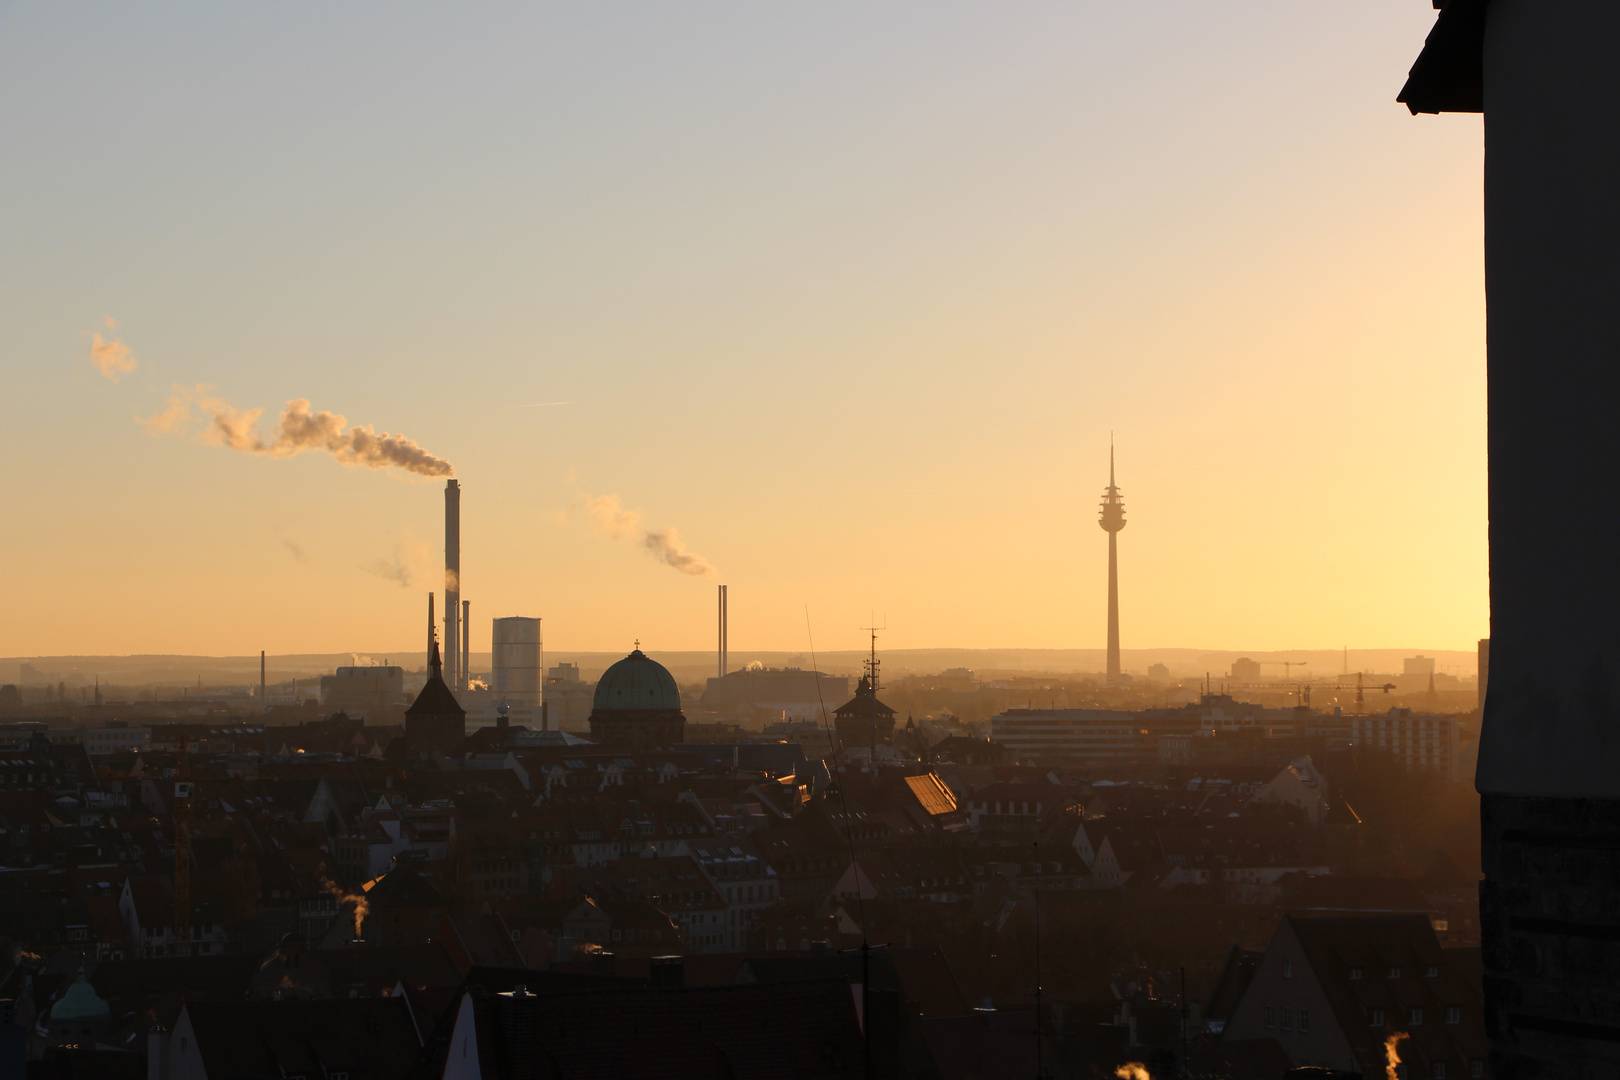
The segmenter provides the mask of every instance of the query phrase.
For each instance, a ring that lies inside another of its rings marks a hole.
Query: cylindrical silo
[[[540,618],[507,617],[493,619],[492,642],[492,691],[495,699],[514,705],[541,705],[541,689]]]

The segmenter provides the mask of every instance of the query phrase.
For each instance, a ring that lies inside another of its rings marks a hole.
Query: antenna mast
[[[876,639],[878,631],[886,629],[886,625],[882,627],[874,625],[860,629],[870,632],[870,649],[869,658],[862,663],[866,669],[866,679],[870,693],[869,703],[870,719],[870,753],[869,766],[875,779],[877,769],[876,746],[876,731],[878,719],[878,703],[877,694],[880,683],[879,675],[881,662],[876,658]]]

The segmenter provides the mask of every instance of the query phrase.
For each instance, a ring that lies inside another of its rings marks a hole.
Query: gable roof
[[[1482,978],[1475,949],[1443,950],[1428,918],[1420,914],[1334,918],[1287,917],[1279,931],[1290,931],[1299,943],[1358,1062],[1369,1075],[1385,1065],[1385,1040],[1392,1030],[1409,1033],[1398,1047],[1403,1060],[1419,1065],[1418,1075],[1426,1075],[1433,1060],[1481,1060],[1486,1056]],[[1461,1005],[1462,1023],[1440,1023],[1443,1007]],[[1406,1022],[1411,1009],[1424,1008],[1428,1022],[1416,1026]],[[1373,1026],[1369,1021],[1375,1010],[1384,1011],[1385,1025]],[[1359,969],[1359,978],[1351,978],[1351,969]]]

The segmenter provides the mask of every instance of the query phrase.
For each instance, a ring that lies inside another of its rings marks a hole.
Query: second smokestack
[[[459,517],[460,491],[458,479],[447,479],[445,491],[445,630],[443,660],[445,681],[452,689],[461,686],[460,676],[463,669],[458,647],[462,638],[457,628],[461,611],[460,596],[460,540]]]
[[[718,588],[718,673],[722,679],[726,674],[728,665],[727,585],[721,584]]]

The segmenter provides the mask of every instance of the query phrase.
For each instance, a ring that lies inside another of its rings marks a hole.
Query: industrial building
[[[1090,763],[1131,764],[1151,761],[1156,753],[1154,741],[1135,715],[1124,711],[1086,709],[1026,709],[1009,709],[990,718],[990,741],[1004,747],[1014,760],[1022,762],[1057,760]]]
[[[740,720],[818,720],[825,710],[843,702],[850,697],[849,677],[830,675],[819,671],[788,668],[748,667],[708,681],[698,706],[722,718]]]
[[[320,682],[320,703],[327,712],[342,711],[351,716],[360,717],[390,707],[406,705],[409,701],[405,689],[403,667],[390,665],[338,667],[333,675],[323,676]]]
[[[584,681],[577,666],[572,663],[561,663],[551,667],[547,672],[543,690],[543,702],[548,725],[553,731],[586,731],[593,706],[594,684]]]

